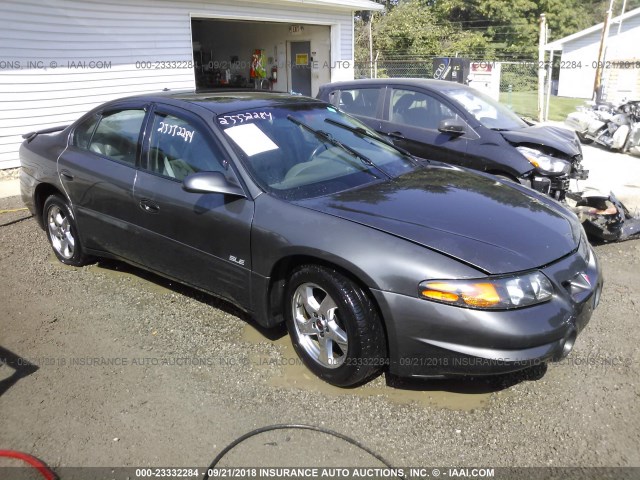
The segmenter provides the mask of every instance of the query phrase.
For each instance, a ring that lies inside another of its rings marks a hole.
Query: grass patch
[[[537,92],[501,92],[500,97],[500,102],[510,106],[518,115],[537,119]],[[550,100],[549,109],[549,120],[564,121],[569,113],[575,111],[576,107],[585,103],[586,99],[580,99],[552,96]]]

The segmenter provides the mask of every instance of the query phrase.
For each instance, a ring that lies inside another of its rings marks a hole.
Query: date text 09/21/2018
[[[553,62],[545,61],[530,61],[508,62],[501,62],[502,63],[514,64],[529,67],[543,69],[547,69],[551,67],[568,70],[575,69],[595,69],[599,68],[604,69],[640,69],[640,60],[636,61],[599,61],[595,60],[591,62],[587,62],[579,60],[568,60],[566,61]],[[474,62],[474,64],[489,65],[494,65],[500,62]]]

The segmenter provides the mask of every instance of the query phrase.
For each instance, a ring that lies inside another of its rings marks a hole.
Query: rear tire
[[[75,220],[66,200],[59,195],[51,195],[46,199],[43,209],[43,218],[45,227],[49,241],[58,260],[65,264],[73,266],[82,266],[88,263],[90,259],[84,252],[79,238]]]
[[[386,353],[386,341],[383,327],[375,305],[361,287],[337,271],[316,265],[305,265],[294,271],[289,280],[286,290],[284,307],[286,323],[295,350],[307,367],[316,375],[332,385],[343,387],[355,386],[373,377],[388,363]]]

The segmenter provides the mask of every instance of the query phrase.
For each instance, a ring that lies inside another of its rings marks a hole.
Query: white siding
[[[560,69],[558,95],[562,96],[588,99],[592,97],[600,42],[602,34],[600,30],[577,38],[564,44],[561,60],[565,68]],[[608,39],[608,45],[605,61],[628,60],[635,59],[640,60],[640,14],[624,20],[620,33],[618,35],[618,24],[614,22],[611,26]],[[581,62],[581,68],[574,67],[571,62]],[[640,69],[634,68],[635,75],[640,75]]]
[[[595,77],[595,69],[592,65],[592,62],[597,61],[599,44],[601,33],[597,32],[580,38],[566,44],[564,47],[561,58],[561,66],[567,66],[560,69],[558,89],[558,96],[580,98],[591,98],[592,96]]]
[[[348,10],[298,4],[220,0],[190,1],[168,0],[3,0],[0,4],[0,169],[19,166],[17,151],[23,134],[33,130],[71,123],[86,111],[108,100],[132,94],[158,91],[166,88],[174,90],[195,88],[193,68],[136,69],[136,62],[146,61],[192,62],[191,16],[255,19],[267,21],[332,25],[340,37],[332,40],[332,58],[336,60],[353,60],[352,13]]]

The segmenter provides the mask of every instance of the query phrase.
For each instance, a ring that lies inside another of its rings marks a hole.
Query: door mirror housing
[[[200,172],[189,175],[185,178],[182,185],[183,190],[192,193],[218,193],[246,198],[244,191],[237,185],[228,180],[222,172]]]
[[[459,119],[455,118],[443,119],[445,120],[440,121],[438,129],[441,133],[456,135],[460,135],[464,134],[466,130],[466,124]]]

